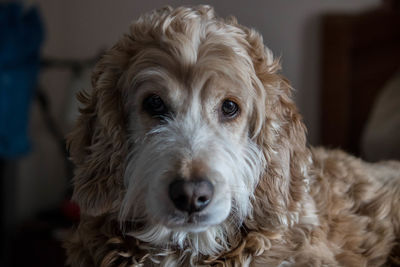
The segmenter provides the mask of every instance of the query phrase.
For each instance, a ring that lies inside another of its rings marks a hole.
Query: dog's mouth
[[[210,227],[214,225],[210,223],[209,217],[210,218],[209,214],[194,213],[190,214],[184,213],[174,213],[167,217],[163,224],[168,228],[172,230],[177,230],[189,232],[201,232],[206,230]]]

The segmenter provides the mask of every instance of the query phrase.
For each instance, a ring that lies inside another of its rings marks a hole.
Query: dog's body
[[[80,95],[80,101],[84,104],[78,124],[69,141],[72,158],[77,166],[74,181],[74,198],[80,206],[82,214],[80,224],[66,243],[69,264],[73,266],[344,266],[380,266],[390,262],[400,233],[400,162],[369,164],[339,151],[306,148],[305,128],[290,96],[291,89],[286,80],[277,73],[279,66],[256,32],[239,25],[234,19],[224,20],[216,18],[211,8],[202,6],[197,8],[164,9],[142,17],[133,24],[130,34],[123,37],[98,63],[93,76],[93,93]]]

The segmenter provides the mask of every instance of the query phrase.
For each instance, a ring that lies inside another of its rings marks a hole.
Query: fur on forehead
[[[174,10],[166,8],[141,17],[131,26],[130,35],[121,40],[121,47],[130,51],[131,57],[129,66],[120,79],[120,88],[125,88],[125,94],[134,94],[137,87],[148,81],[165,85],[172,80],[181,84],[182,88],[201,89],[209,80],[224,80],[236,85],[239,90],[245,90],[245,95],[254,100],[264,98],[265,90],[255,71],[251,55],[254,44],[250,44],[248,36],[254,32],[237,24],[236,20],[232,18],[225,20],[216,17],[213,9],[207,6],[202,6],[196,9],[188,8],[178,8]],[[256,105],[252,103],[255,113],[264,114],[264,105]],[[258,40],[262,45],[262,37],[256,34]],[[270,64],[274,63],[271,54]],[[262,125],[256,125],[258,130]]]

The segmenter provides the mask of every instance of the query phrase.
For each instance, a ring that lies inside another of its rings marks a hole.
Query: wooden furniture
[[[321,87],[322,91],[321,96],[321,135],[322,145],[334,148],[341,148],[359,156],[361,135],[377,95],[384,85],[400,67],[400,0],[386,0],[380,8],[359,14],[332,14],[322,17],[322,42]]]

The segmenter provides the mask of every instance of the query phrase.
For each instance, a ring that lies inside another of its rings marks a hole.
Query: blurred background
[[[257,29],[264,36],[264,42],[282,61],[283,73],[291,82],[296,91],[294,96],[308,128],[308,137],[310,145],[323,145],[334,148],[339,147],[370,161],[400,157],[400,18],[399,0],[270,0],[248,1],[221,0],[217,1],[162,1],[52,0],[27,0],[23,1],[0,1],[0,146],[1,210],[1,251],[0,266],[63,266],[64,256],[60,241],[68,228],[79,219],[79,209],[69,202],[72,167],[67,158],[64,137],[71,129],[77,114],[76,91],[90,88],[89,81],[92,67],[101,54],[115,43],[122,34],[128,32],[129,24],[142,13],[167,5],[171,6],[209,4],[215,7],[217,14],[223,17],[234,15],[241,24]]]

